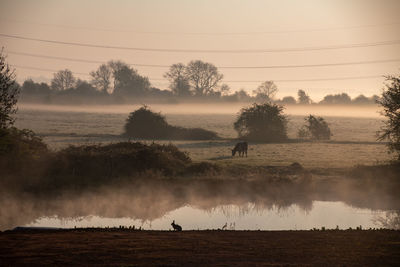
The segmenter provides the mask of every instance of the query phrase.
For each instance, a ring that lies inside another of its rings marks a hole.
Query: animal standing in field
[[[227,226],[227,224],[226,222],[222,228],[222,230],[226,230]]]
[[[246,142],[241,142],[237,143],[232,151],[232,156],[236,156],[235,155],[237,151],[240,157],[241,156],[243,157],[245,154],[247,158],[248,143]]]
[[[175,223],[174,219],[173,222],[171,224],[174,230],[177,231],[182,231],[182,227],[180,225],[176,224]]]

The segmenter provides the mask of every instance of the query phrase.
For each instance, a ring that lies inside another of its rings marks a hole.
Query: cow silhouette
[[[232,156],[235,156],[236,152],[238,152],[239,156],[244,157],[245,154],[247,158],[248,143],[246,142],[240,142],[235,145],[234,149],[232,149]]]

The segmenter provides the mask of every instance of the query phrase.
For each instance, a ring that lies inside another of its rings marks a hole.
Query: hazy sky
[[[377,76],[400,73],[400,0],[394,0],[248,0],[244,1],[232,0],[145,0],[141,1],[71,0],[66,1],[44,0],[0,0],[0,34],[75,43],[143,48],[194,50],[274,50],[269,52],[257,53],[163,52],[109,49],[57,44],[10,38],[0,36],[0,45],[4,47],[9,63],[16,66],[19,82],[31,76],[34,80],[51,79],[54,70],[69,68],[80,78],[89,79],[88,73],[98,67],[99,63],[81,62],[34,57],[20,53],[94,61],[105,61],[116,59],[135,64],[169,65],[180,62],[186,63],[194,59],[201,59],[220,67],[235,66],[265,66],[325,64],[390,60],[399,59],[397,62],[378,62],[370,64],[310,67],[304,68],[229,69],[221,68],[225,83],[229,84],[233,91],[243,88],[250,92],[263,80],[274,80],[278,86],[278,96],[295,95],[298,89],[304,89],[315,101],[328,93],[348,92],[352,97],[362,93],[368,96],[381,93],[383,78],[313,81],[292,81],[352,77]],[[163,75],[168,68],[136,66],[139,73],[148,77],[154,86],[164,89],[169,86]],[[392,44],[335,49],[308,50],[301,48],[339,46],[379,43],[399,40]],[[295,48],[301,51],[275,51]],[[44,69],[48,71],[33,70],[25,67]]]

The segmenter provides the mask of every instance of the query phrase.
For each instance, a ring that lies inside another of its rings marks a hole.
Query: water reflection
[[[91,216],[72,219],[68,219],[56,217],[38,219],[36,222],[29,224],[26,226],[71,228],[78,227],[104,227],[135,226],[135,228],[158,230],[172,230],[170,224],[172,220],[175,220],[187,230],[221,229],[226,224],[226,230],[305,230],[324,227],[328,229],[333,229],[337,227],[341,229],[355,228],[361,225],[364,229],[377,227],[375,217],[384,215],[383,211],[373,211],[366,209],[353,208],[348,206],[341,202],[331,202],[315,201],[311,210],[306,211],[294,204],[286,208],[271,207],[271,209],[263,210],[258,209],[254,204],[249,204],[241,207],[233,205],[220,206],[207,211],[189,206],[182,207],[168,213],[160,218],[146,221],[128,218],[105,218],[97,216]]]
[[[185,229],[213,229],[220,228],[226,223],[236,223],[236,229],[307,229],[315,227],[323,227],[333,228],[337,225],[342,228],[359,226],[368,227],[377,227],[371,219],[384,215],[381,211],[399,210],[400,204],[398,192],[398,182],[384,182],[384,178],[379,179],[379,186],[366,179],[354,179],[331,176],[317,177],[309,174],[295,175],[280,173],[267,179],[217,179],[156,179],[132,181],[124,185],[101,187],[83,191],[75,190],[55,192],[32,193],[22,192],[0,192],[0,229],[5,230],[18,226],[35,224],[43,226],[60,225],[64,223],[66,227],[81,226],[99,226],[134,225],[154,229],[169,229],[172,218],[185,225]],[[81,218],[80,222],[72,219]],[[48,219],[56,215],[56,219]],[[94,216],[90,220],[86,216]]]

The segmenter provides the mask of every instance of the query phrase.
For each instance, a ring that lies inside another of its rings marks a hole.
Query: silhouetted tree
[[[6,57],[3,53],[3,48],[0,52],[0,129],[5,129],[13,125],[15,119],[12,118],[11,115],[15,114],[17,110],[16,105],[20,89],[18,85],[15,80],[14,70],[12,70],[6,62]]]
[[[235,93],[229,95],[225,95],[224,94],[223,99],[230,102],[234,102],[243,101],[243,102],[248,101],[252,98],[251,97],[245,90],[241,89],[240,90],[235,92]]]
[[[345,93],[341,93],[343,94],[329,95],[325,96],[323,100],[319,103],[326,104],[347,104],[351,103],[351,98]]]
[[[103,92],[98,91],[98,90],[89,83],[86,81],[85,81],[78,79],[78,80],[76,83],[76,87],[75,87],[65,91],[69,93],[81,96],[93,96],[102,94]]]
[[[76,82],[76,80],[71,71],[67,69],[63,70],[61,70],[56,73],[54,73],[54,76],[51,82],[51,87],[53,90],[60,91],[66,90],[74,87]]]
[[[312,115],[309,115],[309,116],[305,118],[306,123],[303,127],[299,129],[298,134],[299,138],[310,138],[314,140],[329,140],[331,136],[332,135],[329,127],[325,120],[321,117],[316,117]]]
[[[371,98],[371,102],[374,103],[378,103],[381,99],[382,98],[377,95],[373,95]]]
[[[140,96],[144,95],[149,92],[150,87],[150,83],[147,77],[144,77],[138,74],[138,72],[127,65],[120,65],[113,71],[114,79],[114,89],[113,94],[117,95],[132,96]]]
[[[281,101],[280,102],[280,103],[285,104],[296,104],[296,99],[294,97],[290,96],[287,96],[283,97]]]
[[[310,98],[305,92],[304,90],[298,90],[298,103],[301,104],[310,104],[312,102]]]
[[[37,83],[32,80],[32,79],[29,79],[25,80],[21,88],[21,93],[24,94],[28,94],[35,95],[33,94],[44,95],[49,94],[51,91],[51,89],[47,83]]]
[[[247,92],[242,89],[238,91],[236,91],[232,94],[226,94],[222,96],[222,99],[229,102],[247,101],[250,99],[251,99],[251,97]]]
[[[173,95],[172,91],[168,90],[162,90],[158,88],[154,87],[151,87],[147,95],[149,96],[160,97],[169,97],[173,96]]]
[[[90,72],[90,74],[92,78],[91,82],[98,90],[103,92],[104,93],[109,93],[109,92],[111,88],[111,83],[112,79],[113,71],[109,65],[103,64],[95,71]]]
[[[379,140],[388,140],[389,144],[388,145],[391,152],[397,152],[399,161],[400,159],[400,77],[391,76],[387,76],[386,79],[385,88],[382,94],[382,98],[378,102],[384,109],[382,113],[387,119],[379,134]]]
[[[238,100],[241,101],[245,101],[250,99],[251,97],[244,89],[240,89],[240,90],[235,92],[235,96],[236,95]]]
[[[229,94],[230,90],[230,89],[229,85],[225,84],[222,84],[219,90],[219,93],[220,91],[221,95],[225,95],[224,96]]]
[[[217,67],[210,63],[204,62],[200,60],[196,60],[189,62],[186,68],[186,76],[193,91],[196,96],[203,96],[208,95],[217,90],[219,83],[222,79],[223,75],[219,73]]]
[[[361,95],[358,96],[352,100],[352,103],[357,104],[367,104],[371,103],[371,99],[370,99],[365,96],[361,94]]]
[[[183,63],[180,63],[176,64],[172,64],[168,72],[164,74],[164,77],[168,79],[170,81],[170,85],[169,87],[172,91],[174,95],[181,96],[187,96],[191,95],[189,81],[186,72],[186,67]]]
[[[234,129],[237,131],[240,138],[252,141],[272,142],[279,141],[287,140],[287,119],[282,113],[283,107],[270,103],[258,104],[254,103],[252,106],[241,109],[240,113],[234,125]]]
[[[263,102],[271,102],[273,99],[278,90],[277,86],[275,84],[273,81],[265,81],[259,86],[258,86],[256,90],[252,90],[255,95],[257,100]]]

